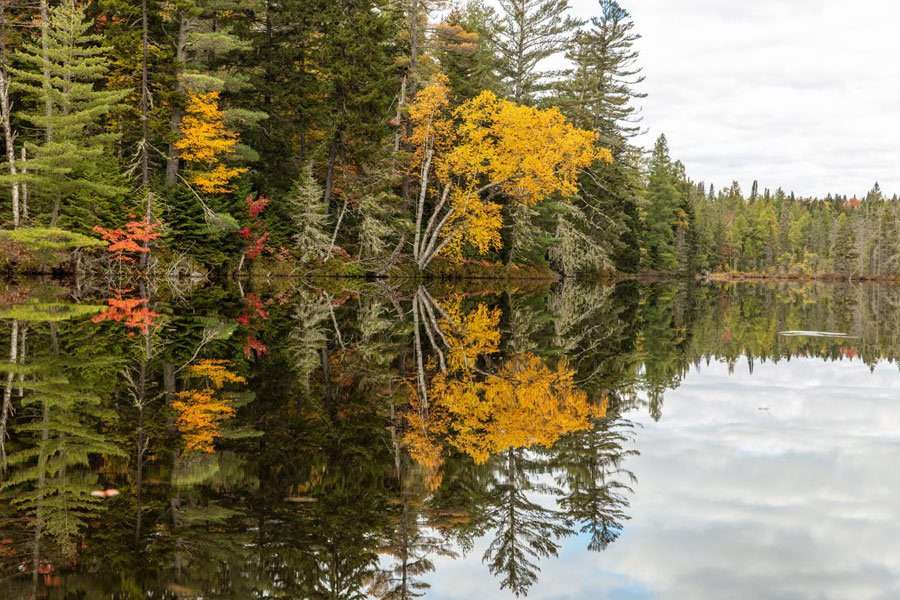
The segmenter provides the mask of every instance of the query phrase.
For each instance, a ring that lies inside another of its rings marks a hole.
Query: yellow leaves
[[[222,165],[218,165],[210,171],[197,171],[192,174],[191,181],[206,193],[225,193],[231,191],[230,182],[234,179],[247,171],[247,168],[237,167],[229,167]]]
[[[482,200],[473,190],[455,190],[451,197],[453,213],[444,237],[447,242],[443,253],[457,261],[461,261],[463,257],[463,249],[467,243],[482,255],[492,250],[500,250],[502,246],[502,207],[496,203]]]
[[[230,372],[227,368],[230,364],[228,360],[208,359],[204,359],[193,365],[188,368],[188,374],[193,377],[208,379],[211,386],[216,390],[220,389],[227,383],[234,383],[241,384],[246,382],[245,378]]]
[[[219,106],[219,91],[205,93],[192,93],[189,97],[185,115],[182,119],[181,126],[182,137],[175,144],[182,159],[195,164],[191,171],[191,182],[207,193],[225,193],[230,191],[229,183],[248,169],[224,166],[222,160],[231,153],[238,142],[238,135],[226,128],[223,114]]]
[[[606,408],[591,406],[587,397],[574,383],[574,373],[563,361],[554,369],[549,368],[534,354],[522,354],[511,357],[497,374],[488,375],[481,381],[466,379],[453,379],[443,374],[436,376],[432,384],[431,397],[437,411],[445,411],[449,418],[448,439],[450,444],[469,455],[479,464],[486,462],[491,455],[512,448],[539,446],[549,447],[565,434],[589,428],[592,418],[602,416]]]
[[[447,361],[449,369],[456,371],[467,371],[474,368],[479,357],[498,352],[500,337],[499,322],[502,314],[499,308],[491,310],[484,304],[480,304],[476,309],[465,315],[461,312],[461,296],[447,304],[445,311],[447,317],[441,324],[441,328],[445,333],[449,350]]]
[[[449,171],[457,174],[467,181],[467,187],[496,184],[509,198],[531,205],[538,203],[553,194],[571,195],[577,191],[576,185],[579,172],[596,160],[610,155],[595,148],[597,134],[571,126],[557,108],[540,109],[521,105],[497,98],[492,92],[486,91],[456,109],[455,114],[460,123],[458,130],[459,141],[446,159]]]
[[[178,414],[176,425],[184,440],[186,450],[210,453],[214,452],[214,441],[219,435],[221,423],[234,416],[235,410],[222,389],[228,383],[241,384],[246,382],[244,378],[228,371],[229,362],[222,360],[203,360],[187,369],[190,377],[204,380],[205,384],[202,388],[183,391],[177,394],[171,406]]]
[[[177,398],[172,404],[173,408],[178,412],[177,426],[184,439],[186,450],[210,453],[214,451],[213,443],[219,434],[219,425],[221,421],[231,417],[235,414],[234,408],[224,400],[217,398],[213,390],[192,390],[178,393]]]
[[[500,206],[490,199],[498,192],[511,201],[534,205],[554,195],[570,196],[577,192],[578,177],[581,170],[598,160],[611,161],[612,157],[608,149],[596,147],[597,135],[593,132],[579,129],[570,124],[557,108],[540,109],[517,104],[485,91],[453,110],[449,108],[449,92],[446,76],[437,74],[430,85],[419,92],[409,111],[413,129],[409,141],[415,149],[412,167],[418,173],[431,157],[430,169],[442,188],[451,187],[451,218],[446,223],[441,237],[445,240],[444,253],[458,260],[467,244],[482,254],[502,246],[500,231],[502,224]],[[432,190],[426,190],[434,199],[438,195]]]

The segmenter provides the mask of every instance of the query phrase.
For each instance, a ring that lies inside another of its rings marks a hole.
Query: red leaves
[[[106,300],[109,308],[93,317],[91,322],[96,323],[107,321],[123,323],[127,329],[139,330],[142,334],[147,334],[155,319],[161,315],[149,309],[147,298],[126,298],[122,296],[131,290],[115,290],[116,297]],[[133,331],[128,333],[133,336]]]
[[[108,229],[96,225],[92,230],[108,243],[107,250],[118,262],[132,263],[136,260],[128,254],[146,254],[150,252],[149,247],[150,242],[160,237],[158,230],[158,224],[144,221],[131,221],[125,224],[124,228]]]
[[[260,214],[264,211],[271,201],[265,196],[260,196],[255,199],[252,195],[248,195],[245,200],[249,217],[251,221],[249,226],[245,226],[238,231],[239,236],[244,239],[249,241],[249,245],[245,250],[245,257],[253,260],[261,256],[266,249],[266,244],[269,239],[269,234],[264,224],[259,218]]]
[[[254,311],[259,318],[265,320],[269,316],[264,304],[255,293],[249,293],[245,299],[246,304]]]
[[[263,212],[270,202],[268,197],[261,195],[255,200],[252,195],[248,195],[245,200],[249,216],[253,219],[257,219],[262,212]]]
[[[256,259],[263,253],[266,248],[266,243],[269,238],[269,233],[265,232],[253,242],[245,252],[248,259]]]
[[[256,359],[265,354],[269,351],[266,345],[255,337],[252,333],[249,333],[245,341],[243,349],[245,357],[248,359],[252,358],[255,352]]]
[[[269,314],[265,307],[265,303],[254,293],[250,293],[244,298],[245,306],[244,311],[237,317],[236,321],[241,325],[248,329],[243,348],[244,355],[248,359],[265,355],[268,351],[268,347],[256,337],[257,321],[268,320]]]

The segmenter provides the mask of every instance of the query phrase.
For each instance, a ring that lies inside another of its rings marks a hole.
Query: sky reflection
[[[567,539],[558,559],[543,562],[542,575],[528,597],[543,600],[566,598],[777,599],[897,598],[900,591],[900,527],[896,498],[900,478],[893,459],[900,454],[900,379],[895,365],[880,363],[872,371],[859,361],[826,362],[816,359],[795,359],[789,362],[756,364],[752,376],[743,362],[729,375],[727,364],[716,362],[691,371],[679,388],[667,393],[664,417],[657,423],[641,412],[630,415],[639,425],[636,442],[641,452],[626,465],[639,477],[623,535],[603,553],[585,553],[583,535]],[[497,597],[500,592],[480,561],[483,545],[479,544],[464,560],[438,562],[430,598]]]

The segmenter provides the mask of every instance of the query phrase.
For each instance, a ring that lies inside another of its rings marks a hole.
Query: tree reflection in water
[[[557,556],[564,539],[576,535],[588,551],[602,552],[619,537],[628,519],[629,499],[640,488],[628,465],[639,438],[627,415],[638,410],[664,420],[664,393],[678,385],[688,370],[712,359],[753,364],[802,356],[875,362],[897,358],[900,347],[900,291],[890,287],[636,284],[592,286],[565,280],[549,289],[519,291],[429,287],[396,290],[380,283],[345,292],[308,283],[289,289],[240,290],[210,286],[186,298],[138,292],[141,326],[130,328],[128,319],[90,319],[108,307],[105,298],[73,304],[60,299],[61,290],[33,292],[27,301],[0,306],[0,339],[8,353],[0,362],[2,466],[0,514],[0,596],[18,598],[68,595],[136,597],[411,598],[426,595],[436,570],[448,561],[475,555],[499,587],[523,597],[540,578],[541,565]],[[841,339],[777,336],[790,328],[849,332],[857,337]]]

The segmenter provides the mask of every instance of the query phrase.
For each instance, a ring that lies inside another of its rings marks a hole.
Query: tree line
[[[453,3],[442,0],[0,0],[0,117],[4,150],[0,174],[3,264],[47,264],[57,254],[96,245],[97,229],[122,232],[118,240],[142,247],[141,269],[187,263],[196,269],[240,270],[257,259],[359,274],[411,267],[443,272],[480,259],[511,267],[523,265],[562,273],[723,270],[890,275],[897,269],[891,206],[867,198],[862,212],[839,203],[755,193],[744,199],[736,188],[717,195],[688,179],[683,165],[669,157],[664,137],[648,155],[634,141],[642,131],[638,104],[643,97],[636,22],[618,0],[598,0],[588,21],[574,18],[568,0],[470,0]],[[142,223],[141,236],[129,238],[129,223]]]

